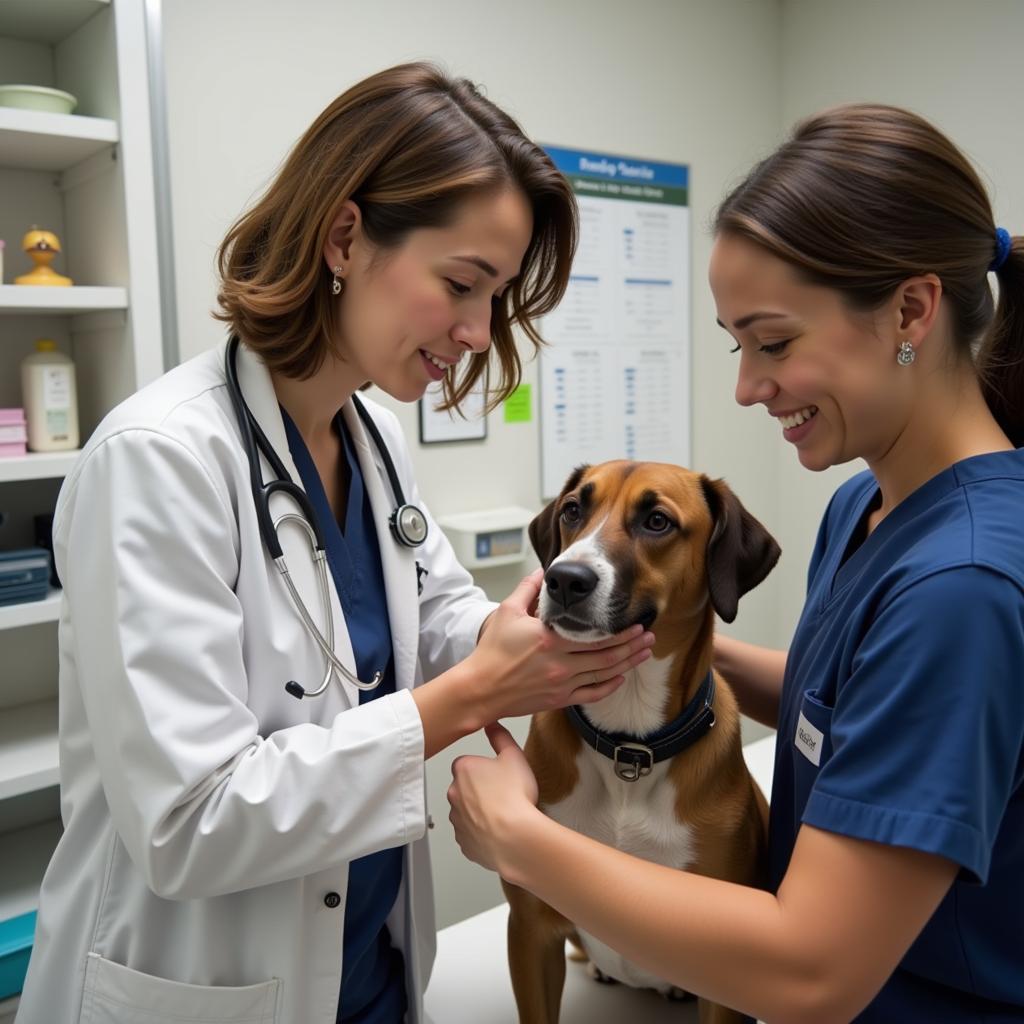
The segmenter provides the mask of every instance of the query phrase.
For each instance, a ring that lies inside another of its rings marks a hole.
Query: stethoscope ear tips
[[[286,683],[285,688],[286,692],[297,699],[302,699],[305,695],[305,688],[293,680]]]

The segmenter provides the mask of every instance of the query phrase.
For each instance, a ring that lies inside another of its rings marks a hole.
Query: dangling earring
[[[900,345],[897,355],[897,361],[902,366],[908,366],[916,359],[916,353],[910,341],[906,339]]]
[[[339,265],[333,268],[333,279],[331,287],[332,293],[336,296],[340,294],[343,287],[343,283],[340,277],[342,269]]]

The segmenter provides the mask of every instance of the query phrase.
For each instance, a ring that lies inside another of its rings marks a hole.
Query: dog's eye
[[[647,530],[657,533],[662,533],[668,530],[672,524],[671,521],[665,513],[658,511],[653,511],[647,518],[644,525]]]
[[[580,520],[581,516],[580,507],[578,503],[574,501],[569,501],[563,507],[561,514],[562,520],[568,525],[576,525]]]

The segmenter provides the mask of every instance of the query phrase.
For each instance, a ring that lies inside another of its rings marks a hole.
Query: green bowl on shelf
[[[77,105],[76,97],[64,91],[48,87],[20,84],[0,85],[0,106],[10,107],[63,114],[70,114]]]

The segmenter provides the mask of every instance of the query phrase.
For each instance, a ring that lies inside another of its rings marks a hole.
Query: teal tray
[[[0,1000],[19,994],[22,990],[31,951],[36,921],[36,912],[32,911],[23,915],[0,921]]]

